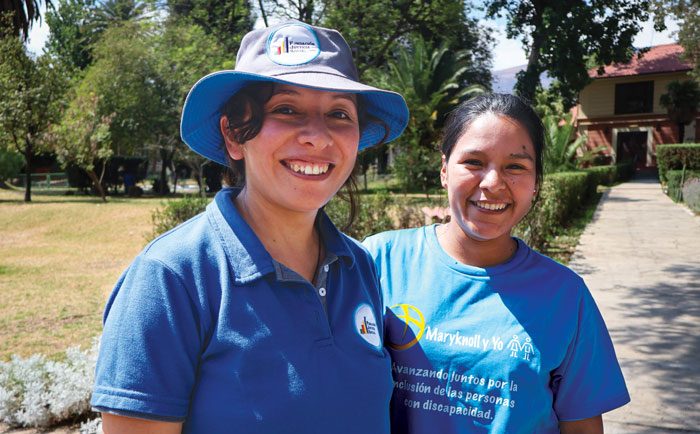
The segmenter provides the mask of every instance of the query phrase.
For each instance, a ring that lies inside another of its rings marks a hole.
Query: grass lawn
[[[13,353],[25,356],[35,353],[41,353],[58,358],[68,347],[76,345],[87,346],[101,331],[101,315],[106,298],[120,274],[146,243],[145,235],[151,231],[150,212],[162,203],[162,199],[142,199],[110,198],[106,204],[96,198],[79,195],[67,197],[59,192],[36,190],[32,196],[33,203],[24,204],[22,190],[0,190],[0,360],[7,360]]]

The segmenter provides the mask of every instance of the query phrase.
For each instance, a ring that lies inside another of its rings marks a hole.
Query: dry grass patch
[[[40,191],[33,194],[33,203],[23,204],[23,191],[0,190],[0,360],[8,360],[11,354],[28,355],[39,352],[55,358],[63,353],[67,347],[78,345],[85,347],[91,343],[92,337],[100,333],[102,309],[112,287],[121,273],[145,244],[145,235],[151,231],[150,212],[161,204],[162,199],[128,199],[112,198],[105,204],[98,199],[82,196],[67,196]]]

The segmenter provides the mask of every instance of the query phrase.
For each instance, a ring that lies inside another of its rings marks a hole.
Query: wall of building
[[[610,162],[616,161],[617,150],[614,141],[617,132],[626,131],[647,131],[651,133],[651,147],[648,151],[647,165],[652,166],[656,166],[656,146],[662,144],[679,143],[677,125],[666,119],[662,121],[650,119],[651,120],[642,121],[631,119],[608,119],[607,122],[595,123],[579,126],[579,132],[587,134],[588,138],[587,145],[587,149],[594,149],[601,146],[605,148],[602,153],[609,157]],[[696,141],[700,141],[700,119],[696,120],[695,133]]]
[[[668,84],[672,81],[686,79],[688,76],[686,72],[681,73],[659,74],[625,77],[596,79],[580,92],[579,101],[579,119],[583,119],[614,116],[615,98],[615,85],[621,83],[628,83],[654,80],[654,99],[653,114],[665,115],[667,113],[665,108],[661,106],[659,101],[661,95],[666,93]],[[620,115],[620,117],[635,117],[639,115]]]

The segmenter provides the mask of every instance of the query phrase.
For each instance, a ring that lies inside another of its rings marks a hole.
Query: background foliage
[[[668,182],[668,177],[667,172],[671,170],[679,170],[683,169],[694,170],[700,170],[700,144],[673,144],[671,145],[659,145],[656,150],[657,156],[657,164],[659,172],[659,177],[662,182]]]

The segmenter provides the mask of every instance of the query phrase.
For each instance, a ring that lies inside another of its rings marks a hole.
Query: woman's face
[[[233,160],[244,160],[248,196],[264,200],[270,206],[291,211],[314,212],[327,203],[337,192],[352,172],[357,153],[360,134],[355,94],[330,92],[285,85],[276,85],[272,96],[264,106],[264,120],[259,134],[241,146],[226,138],[227,149]]]
[[[523,218],[528,211],[535,195],[536,184],[535,151],[534,146],[525,128],[512,118],[487,112],[475,119],[466,129],[455,145],[448,160],[443,156],[441,175],[442,186],[447,189],[452,221],[470,238],[481,241],[500,241],[509,240],[512,228]]]

